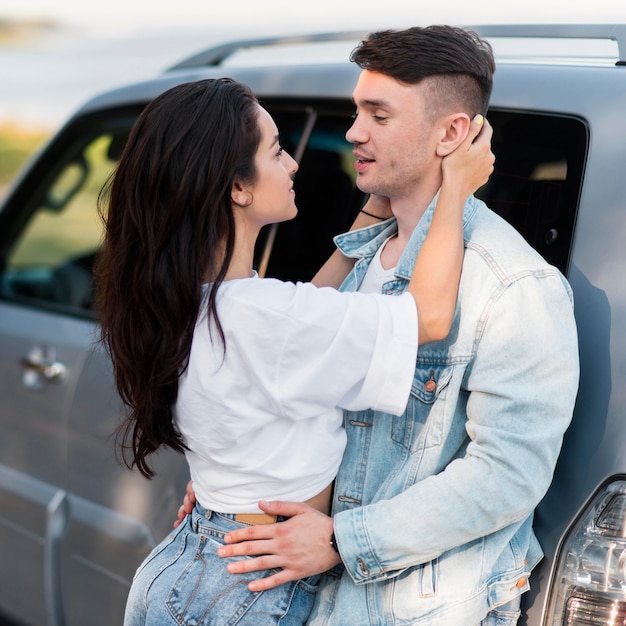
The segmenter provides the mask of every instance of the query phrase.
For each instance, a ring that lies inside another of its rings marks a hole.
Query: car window
[[[588,130],[584,120],[571,116],[519,110],[492,109],[487,115],[494,129],[493,150],[496,156],[495,170],[489,181],[476,195],[517,229],[528,242],[548,261],[566,273],[570,254],[588,144]],[[259,249],[272,249],[265,268],[259,250],[257,262],[262,274],[289,280],[309,280],[334,250],[333,236],[349,228],[365,196],[356,188],[351,145],[344,139],[351,122],[352,108],[348,103],[332,102],[309,103],[296,112],[292,105],[270,101],[265,104],[277,121],[284,147],[295,155],[308,119],[311,125],[294,184],[299,211],[295,219],[266,230],[259,239]]]
[[[494,129],[492,149],[496,157],[494,172],[489,182],[475,194],[485,201],[488,206],[512,224],[545,259],[566,273],[571,247],[588,145],[588,129],[582,119],[567,116],[534,112],[497,110],[489,111],[488,117]]]
[[[102,237],[102,225],[97,212],[97,195],[114,167],[139,109],[108,112],[106,117],[80,120],[57,139],[49,157],[46,153],[21,187],[29,192],[10,230],[16,233],[7,247],[0,275],[0,298],[81,317],[93,318],[93,265]],[[262,102],[278,122],[282,145],[301,163],[294,182],[299,211],[295,220],[264,228],[257,243],[255,266],[261,275],[295,281],[310,279],[334,250],[333,236],[348,229],[364,199],[356,186],[351,145],[344,138],[351,123],[352,105],[349,101],[289,101],[272,99]],[[582,120],[571,117],[519,111],[493,110],[488,113],[494,129],[493,150],[496,155],[495,173],[477,195],[521,232],[530,244],[565,273],[567,268],[588,141],[587,129]]]
[[[42,159],[49,169],[44,176],[33,175],[35,185],[20,220],[22,224],[5,257],[0,283],[0,291],[2,298],[84,317],[91,317],[94,287],[92,273],[94,261],[102,239],[103,226],[97,211],[97,199],[102,186],[114,167],[133,119],[125,116],[122,120],[110,120],[80,125],[68,139],[55,147],[54,156]],[[59,154],[60,145],[65,149]]]
[[[15,220],[21,224],[8,247],[0,277],[0,298],[81,317],[93,318],[93,265],[102,237],[102,224],[97,212],[98,193],[114,167],[138,110],[132,114],[109,112],[106,118],[80,120],[65,134],[58,137],[51,157],[44,156],[31,176],[34,183]],[[297,218],[276,228],[266,227],[259,238],[254,264],[260,274],[290,280],[309,280],[334,249],[333,236],[348,229],[362,201],[362,194],[356,187],[350,144],[345,139],[353,108],[350,102],[273,101],[262,102],[275,118],[281,134],[281,145],[299,160],[300,166],[294,182],[299,210]]]
[[[294,103],[274,102],[262,102],[276,119],[283,145],[299,162],[299,169],[294,178],[298,214],[294,219],[266,229],[261,234],[257,248],[259,274],[291,281],[309,281],[334,250],[333,237],[349,228],[365,197],[357,187],[352,146],[344,137],[352,122],[353,105],[349,102],[333,101],[303,102],[294,110]],[[262,254],[268,255],[265,263]]]

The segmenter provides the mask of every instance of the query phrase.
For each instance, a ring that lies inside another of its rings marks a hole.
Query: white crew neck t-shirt
[[[416,309],[412,295],[384,296],[377,294],[341,293],[331,288],[318,288],[308,283],[292,283],[255,277],[228,281],[220,286],[216,305],[227,343],[225,352],[214,323],[208,324],[206,312],[197,321],[187,368],[181,377],[174,412],[176,424],[189,448],[187,456],[197,500],[206,508],[225,513],[258,513],[258,500],[305,501],[322,491],[335,478],[346,443],[341,408],[357,410],[371,408],[400,416],[406,407],[413,378],[418,339]]]
[[[369,265],[361,283],[358,289],[359,293],[375,293],[380,294],[384,284],[394,279],[395,275],[396,266],[388,269],[384,269],[381,262],[381,258],[382,250],[389,240],[396,235],[392,235],[378,249]]]

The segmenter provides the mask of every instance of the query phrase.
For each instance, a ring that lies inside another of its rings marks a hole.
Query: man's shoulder
[[[533,272],[537,271],[558,273],[557,269],[550,265],[523,237],[519,232],[504,219],[489,208],[481,201],[475,198],[476,206],[471,219],[465,228],[466,254],[474,255],[486,262],[488,267],[498,271],[504,276],[508,276],[522,272]]]

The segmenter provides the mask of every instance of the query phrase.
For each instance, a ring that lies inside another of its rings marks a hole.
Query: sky
[[[481,0],[474,2],[461,0],[201,0],[0,0],[0,20],[46,20],[59,26],[53,34],[17,40],[0,40],[0,125],[4,122],[58,127],[79,104],[105,89],[152,76],[181,59],[207,47],[232,39],[347,30],[373,30],[439,23],[459,25],[506,23],[626,23],[626,0]]]
[[[300,0],[117,0],[0,0],[0,17],[21,18],[45,18],[62,21],[72,27],[87,29],[93,33],[122,34],[166,28],[196,27],[220,25],[226,29],[237,28],[247,32],[282,34],[287,30],[303,32],[312,28],[320,28],[333,30],[389,27],[440,22],[462,24],[482,23],[555,22],[609,22],[626,21],[626,0],[596,0],[585,2],[577,0],[484,0],[476,2],[465,0],[360,0],[314,0],[307,2]]]

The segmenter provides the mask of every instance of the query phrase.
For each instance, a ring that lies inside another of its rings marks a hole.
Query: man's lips
[[[356,158],[355,165],[355,170],[360,173],[366,170],[370,163],[376,162],[375,160],[369,158],[363,155],[357,153],[353,153]]]

